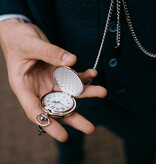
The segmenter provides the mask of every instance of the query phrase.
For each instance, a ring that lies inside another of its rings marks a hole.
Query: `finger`
[[[29,49],[31,56],[30,54],[29,58],[37,60],[41,60],[52,65],[57,66],[61,66],[65,65],[67,66],[71,66],[75,64],[77,60],[76,56],[61,48],[57,46],[46,42],[41,40],[42,39],[36,38],[35,38],[31,44],[30,47],[31,45],[30,51]]]
[[[40,114],[44,112],[41,110],[40,103],[39,99],[32,93],[28,91],[23,90],[23,94],[21,95],[20,93],[20,97],[18,96],[20,102],[27,115],[30,120],[36,124],[38,124],[35,121],[35,116],[38,114]],[[47,126],[42,128],[48,133],[48,134],[56,139],[61,142],[65,142],[68,138],[68,135],[66,131],[57,121],[52,118],[50,118],[50,120],[51,124]]]
[[[68,117],[67,117],[60,119],[61,122],[68,125],[73,127],[74,128],[83,132],[87,134],[92,134],[95,130],[95,129],[94,125],[82,116],[79,114],[75,112],[73,114]]]
[[[103,87],[102,86],[86,85],[84,89],[84,90],[81,95],[80,95],[75,98],[84,98],[89,97],[87,98],[95,97],[104,98],[107,94],[107,90]]]
[[[85,83],[89,82],[94,78],[97,76],[97,71],[93,69],[89,69],[84,72],[82,73],[79,73],[79,76],[83,83]]]

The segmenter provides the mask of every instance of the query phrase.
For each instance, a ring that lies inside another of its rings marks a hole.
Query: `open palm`
[[[50,44],[48,40],[41,30],[37,27],[33,25],[22,21],[16,20],[11,20],[5,23],[5,29],[0,24],[0,31],[3,31],[0,34],[0,41],[6,60],[9,78],[10,84],[13,90],[26,113],[30,120],[35,123],[35,115],[42,113],[40,105],[40,100],[43,95],[49,92],[55,91],[59,91],[59,89],[53,80],[53,72],[56,67],[65,65],[68,66],[72,66],[76,61],[76,56],[54,45]],[[66,130],[61,126],[60,122],[67,124],[87,134],[91,134],[94,130],[94,126],[90,122],[80,115],[78,113],[74,112],[71,116],[64,118],[59,119],[59,123],[56,119],[50,118],[51,124],[43,129],[47,132],[47,133],[55,138],[60,141],[66,141],[68,137]],[[106,94],[106,89],[100,86],[85,86],[82,94],[77,98],[92,97],[104,97]],[[85,83],[89,81],[97,75],[97,71],[90,69],[82,73],[79,73],[81,80]]]

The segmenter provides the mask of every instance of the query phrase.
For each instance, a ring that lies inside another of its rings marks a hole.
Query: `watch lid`
[[[62,67],[58,67],[54,70],[53,74],[53,78],[55,82],[61,90],[73,96],[78,96],[82,93],[83,89],[83,85],[81,80],[80,79],[78,75],[75,71],[68,67],[64,66]]]

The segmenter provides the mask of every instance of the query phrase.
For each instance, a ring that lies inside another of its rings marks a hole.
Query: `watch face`
[[[66,94],[67,93],[59,92],[53,92],[49,93],[43,97],[42,104],[43,107],[51,113],[54,114],[58,114],[59,116],[59,113],[63,115],[63,113],[65,113],[72,109],[74,106],[75,101],[73,101],[73,98],[71,96]]]

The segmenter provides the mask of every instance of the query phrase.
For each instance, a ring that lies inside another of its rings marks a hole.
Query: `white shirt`
[[[19,18],[29,22],[31,22],[31,20],[27,17],[23,15],[19,14],[3,14],[5,15],[0,15],[0,21],[2,21],[13,18]]]

